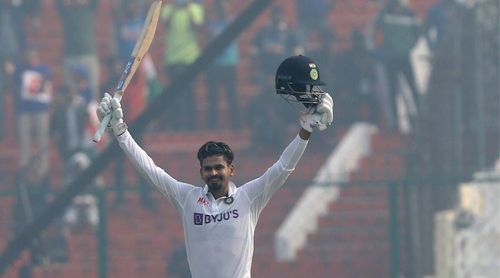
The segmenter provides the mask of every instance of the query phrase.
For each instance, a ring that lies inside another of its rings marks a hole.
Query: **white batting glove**
[[[98,106],[96,110],[100,122],[109,114],[111,114],[111,118],[109,122],[108,126],[114,133],[114,134],[118,136],[124,133],[127,128],[123,121],[123,111],[120,103],[117,99],[112,97],[106,92]]]
[[[299,119],[300,124],[302,128],[310,132],[315,128],[321,131],[326,129],[333,121],[333,100],[331,96],[327,93],[325,93],[322,98],[321,102],[314,106],[312,106],[306,111],[302,113]]]

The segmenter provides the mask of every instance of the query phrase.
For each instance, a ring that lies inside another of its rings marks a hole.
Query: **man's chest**
[[[250,231],[254,225],[253,224],[250,206],[248,201],[244,198],[240,198],[240,196],[236,196],[221,200],[214,200],[201,195],[191,199],[189,204],[184,211],[183,220],[186,229],[190,237],[201,239],[225,239],[245,237],[246,232]]]

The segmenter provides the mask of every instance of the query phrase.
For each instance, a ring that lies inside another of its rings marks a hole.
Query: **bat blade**
[[[158,0],[153,2],[150,7],[146,18],[144,26],[132,52],[131,56],[119,81],[116,88],[114,97],[118,97],[120,101],[123,94],[131,80],[134,74],[138,68],[143,58],[147,52],[153,40],[160,14],[162,1]]]
[[[121,76],[115,89],[114,96],[112,96],[120,101],[133,76],[138,68],[143,58],[147,52],[153,40],[157,25],[160,15],[162,0],[157,0],[150,5],[143,28],[131,54],[131,56]],[[107,125],[109,124],[110,116],[108,115],[102,120],[98,130],[95,134],[93,140],[95,142],[99,142],[104,132]]]

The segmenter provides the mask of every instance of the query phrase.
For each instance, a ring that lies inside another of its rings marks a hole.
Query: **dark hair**
[[[222,155],[228,164],[231,164],[233,160],[234,156],[233,152],[230,147],[226,144],[222,142],[208,141],[210,142],[208,142],[201,146],[198,152],[197,157],[200,163],[200,165],[202,164],[202,160],[210,156],[215,156]]]

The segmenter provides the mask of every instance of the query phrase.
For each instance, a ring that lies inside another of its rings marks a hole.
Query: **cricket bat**
[[[144,25],[140,35],[135,45],[130,58],[119,80],[114,92],[113,97],[121,101],[122,97],[134,74],[138,68],[143,58],[147,52],[153,40],[161,10],[162,0],[156,0],[150,5]],[[102,121],[98,129],[93,138],[93,142],[99,142],[109,123],[111,115],[107,115]]]

